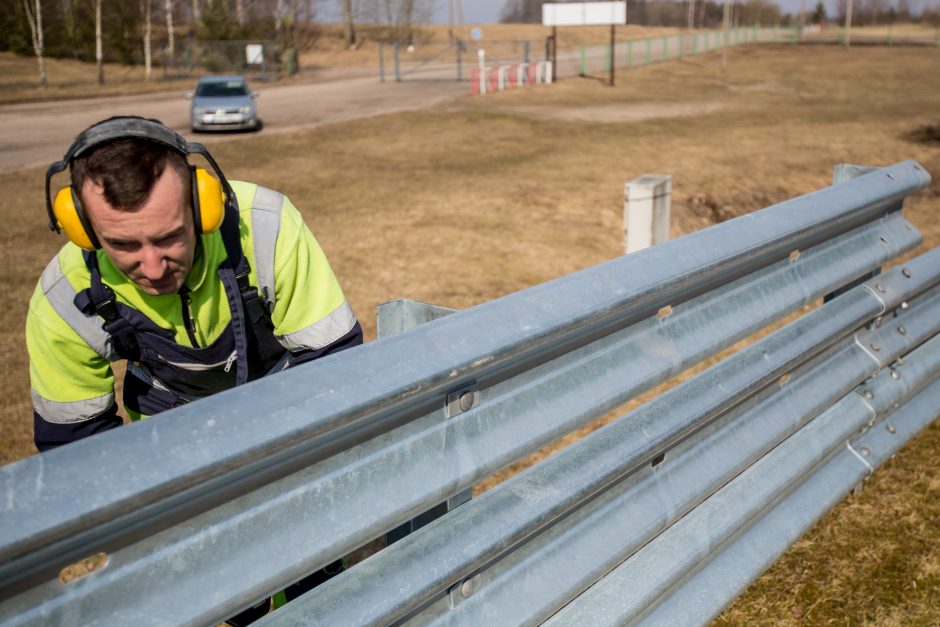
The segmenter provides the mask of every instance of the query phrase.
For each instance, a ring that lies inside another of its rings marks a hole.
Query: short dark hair
[[[157,181],[168,165],[179,174],[183,187],[184,202],[190,202],[191,190],[191,175],[186,159],[180,152],[162,144],[141,138],[121,138],[103,145],[77,158],[71,163],[70,170],[73,189],[80,195],[87,179],[103,188],[104,199],[113,207],[120,210],[134,211],[145,203]]]

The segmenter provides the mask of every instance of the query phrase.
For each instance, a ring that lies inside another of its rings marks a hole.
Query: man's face
[[[150,195],[142,206],[131,211],[115,209],[104,199],[102,187],[87,178],[81,191],[83,207],[92,224],[102,248],[117,268],[143,291],[151,295],[163,295],[177,293],[193,265],[196,243],[194,227],[189,203],[183,197],[183,186],[178,173],[168,165],[151,191]]]

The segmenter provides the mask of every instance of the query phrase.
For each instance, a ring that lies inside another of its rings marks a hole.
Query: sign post
[[[555,54],[557,47],[557,26],[610,25],[610,85],[614,86],[615,66],[615,25],[620,24],[626,24],[627,12],[625,1],[609,2],[553,3],[542,3],[543,25],[552,27],[553,70],[554,78],[557,78],[557,58]]]

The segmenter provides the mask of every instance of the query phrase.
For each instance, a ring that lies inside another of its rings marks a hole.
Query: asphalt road
[[[79,132],[99,120],[115,115],[136,115],[159,119],[188,139],[208,144],[246,136],[241,133],[191,133],[189,123],[189,102],[181,92],[8,105],[0,106],[0,173],[14,172],[30,168],[46,166],[59,159]],[[285,133],[339,121],[431,106],[470,93],[469,84],[430,76],[424,80],[381,83],[374,73],[366,77],[354,77],[307,84],[264,86],[252,85],[262,93],[257,102],[259,113],[264,125],[263,134]]]

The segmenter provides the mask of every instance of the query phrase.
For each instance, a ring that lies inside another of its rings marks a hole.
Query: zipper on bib
[[[192,318],[191,305],[191,301],[189,295],[189,290],[186,286],[182,286],[179,291],[179,297],[180,295],[183,322],[189,339],[194,348],[201,348],[196,338],[195,331],[195,326]]]

